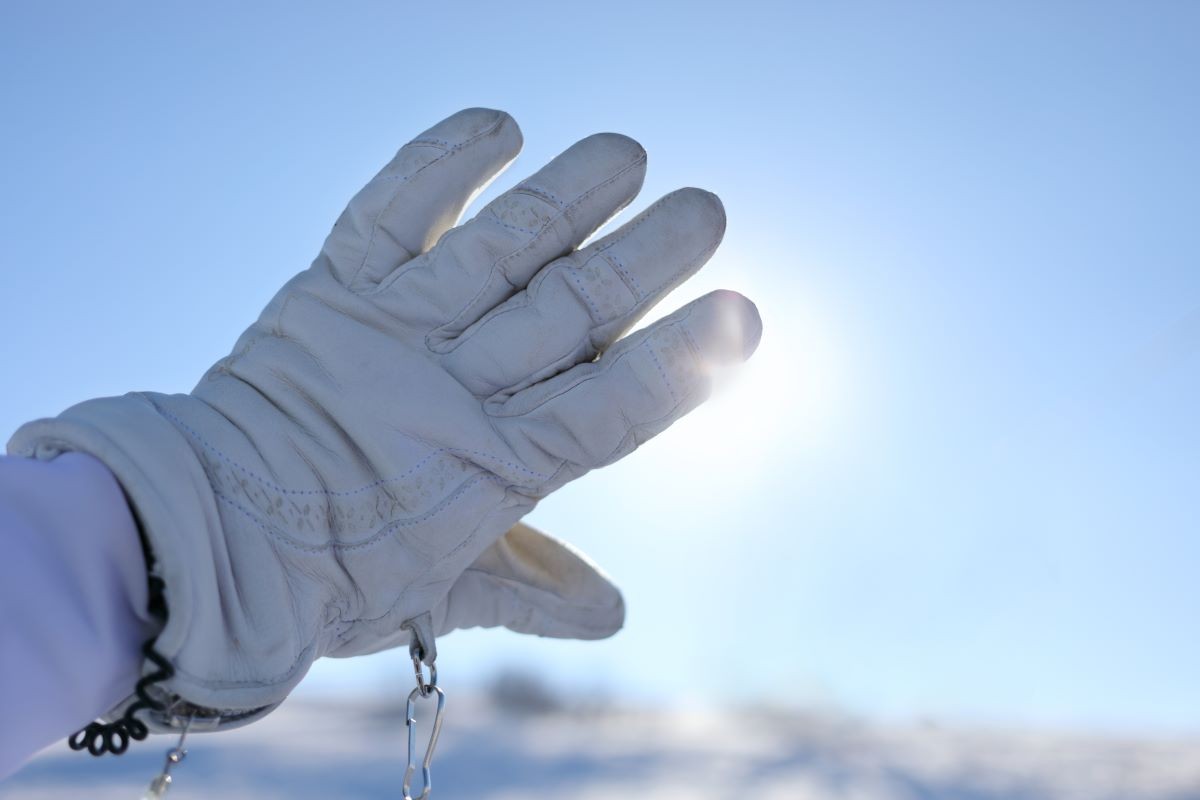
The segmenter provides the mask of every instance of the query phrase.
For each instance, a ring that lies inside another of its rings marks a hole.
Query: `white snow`
[[[761,800],[1059,800],[1186,800],[1200,797],[1200,738],[1140,738],[915,724],[874,724],[836,715],[749,711],[674,712],[582,711],[510,715],[482,702],[453,696],[434,768],[434,800],[609,800],[618,797],[664,800],[722,797]],[[402,706],[377,709],[361,701],[341,702],[296,699],[257,725],[220,735],[194,735],[169,797],[184,798],[398,798],[406,744]],[[0,800],[35,800],[83,796],[97,800],[136,798],[159,768],[171,738],[156,737],[119,758],[94,759],[57,744],[0,787]]]

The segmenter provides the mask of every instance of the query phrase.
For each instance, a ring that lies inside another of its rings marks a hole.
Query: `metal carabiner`
[[[404,800],[427,800],[431,791],[431,764],[441,729],[445,704],[445,694],[438,685],[436,662],[436,647],[433,636],[431,616],[428,612],[421,616],[405,622],[403,627],[411,629],[410,652],[417,686],[409,693],[406,705],[407,748],[407,763],[402,786]],[[431,734],[421,763],[423,784],[422,792],[415,798],[411,795],[411,782],[416,770],[416,705],[419,698],[428,698],[436,693],[436,703]],[[423,663],[429,667],[429,680],[425,679]]]
[[[431,791],[431,765],[441,728],[445,703],[445,693],[434,683],[414,688],[409,695],[406,706],[406,723],[408,735],[408,752],[407,765],[403,782],[403,800],[427,800]],[[420,794],[415,798],[411,795],[411,781],[416,769],[416,703],[419,698],[427,697],[434,692],[437,699],[432,730],[421,764],[423,788]]]

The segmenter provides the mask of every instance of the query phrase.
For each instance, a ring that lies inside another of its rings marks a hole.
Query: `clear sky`
[[[1189,3],[738,3],[9,3],[0,8],[0,330],[2,430],[88,397],[137,389],[187,391],[289,275],[307,266],[346,200],[409,137],[462,106],[508,109],[525,130],[526,151],[484,201],[583,135],[610,129],[639,138],[651,155],[641,206],[675,187],[694,184],[720,193],[730,214],[727,241],[704,272],[667,301],[671,308],[716,286],[740,289],[758,302],[766,328],[761,349],[736,388],[623,463],[568,487],[536,509],[530,521],[575,542],[608,569],[627,593],[628,628],[609,642],[580,644],[525,639],[501,631],[456,633],[441,644],[443,683],[472,683],[509,664],[544,672],[554,684],[605,688],[616,698],[719,704],[731,698],[834,705],[880,715],[919,714],[1108,727],[1200,728],[1200,418],[1200,5]],[[309,690],[407,690],[404,657],[399,654],[318,666]]]

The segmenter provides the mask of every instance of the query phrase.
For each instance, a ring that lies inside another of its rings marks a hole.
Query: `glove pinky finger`
[[[580,365],[507,398],[489,404],[489,410],[515,447],[531,464],[541,464],[543,471],[553,472],[564,463],[585,471],[614,462],[665,429],[708,397],[715,369],[744,361],[754,352],[761,334],[761,321],[754,303],[732,291],[717,291],[704,296],[654,324],[619,341],[595,362]]]

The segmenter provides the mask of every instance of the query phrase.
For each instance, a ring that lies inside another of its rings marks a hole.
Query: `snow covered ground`
[[[627,796],[650,800],[721,797],[761,800],[993,800],[1188,800],[1200,797],[1200,738],[1155,740],[1075,734],[868,723],[834,715],[765,712],[645,713],[610,711],[551,711],[513,715],[485,702],[452,697],[434,771],[434,800],[605,799]],[[405,744],[402,708],[307,699],[293,701],[261,723],[229,734],[194,736],[169,798],[284,798],[399,798]],[[0,787],[0,800],[136,798],[159,767],[170,739],[157,737],[119,758],[92,759],[57,744]]]

